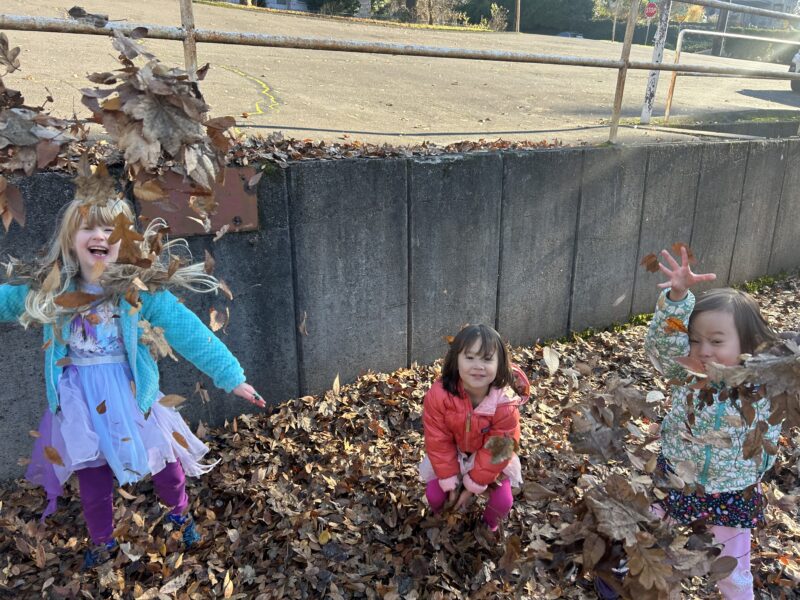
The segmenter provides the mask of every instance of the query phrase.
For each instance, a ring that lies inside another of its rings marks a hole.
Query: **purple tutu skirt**
[[[120,485],[136,482],[148,475],[158,473],[170,462],[179,461],[188,476],[198,476],[210,471],[217,463],[205,464],[199,462],[208,451],[208,447],[193,434],[177,410],[160,404],[157,398],[148,414],[143,414],[137,405],[132,387],[131,371],[126,361],[79,366],[71,365],[65,368],[58,382],[59,410],[55,415],[47,409],[41,420],[26,478],[33,483],[44,487],[49,501],[42,518],[55,511],[58,496],[63,495],[63,485],[76,470],[108,464]]]

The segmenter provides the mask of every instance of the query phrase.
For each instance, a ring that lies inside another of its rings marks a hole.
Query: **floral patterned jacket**
[[[746,436],[759,420],[766,420],[769,415],[769,399],[765,398],[754,404],[757,416],[749,427],[742,417],[739,409],[730,400],[720,401],[716,393],[714,403],[702,406],[695,401],[695,425],[689,428],[687,398],[690,388],[685,385],[673,385],[671,391],[672,402],[661,428],[662,454],[673,466],[683,461],[695,464],[698,483],[704,487],[706,493],[741,491],[758,482],[775,461],[775,457],[764,452],[756,459],[743,459],[743,446]],[[660,295],[645,341],[645,349],[652,363],[666,378],[685,381],[688,372],[673,358],[689,355],[689,336],[667,319],[679,319],[688,330],[688,320],[696,303],[691,291],[681,302],[668,299],[667,290]],[[770,427],[764,437],[777,444],[781,429],[781,424]]]

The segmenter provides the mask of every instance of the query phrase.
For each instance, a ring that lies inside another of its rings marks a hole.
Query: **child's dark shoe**
[[[192,515],[187,513],[183,515],[177,515],[169,514],[166,519],[182,531],[182,539],[186,548],[190,548],[198,544],[202,541],[202,537],[196,528]]]
[[[85,551],[84,556],[83,569],[84,571],[92,569],[109,561],[112,557],[113,553],[118,547],[116,540],[113,539],[105,543],[94,545]]]

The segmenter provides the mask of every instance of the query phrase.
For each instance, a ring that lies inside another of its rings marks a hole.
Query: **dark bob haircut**
[[[730,288],[718,288],[705,291],[699,295],[689,321],[689,329],[691,333],[693,320],[701,313],[712,311],[723,311],[732,314],[739,337],[741,353],[753,354],[760,345],[778,341],[779,337],[765,320],[755,299],[748,293]]]
[[[498,357],[498,367],[495,379],[491,385],[500,388],[513,384],[514,380],[510,360],[510,354],[505,344],[498,333],[491,327],[484,325],[468,325],[457,334],[451,343],[445,358],[442,373],[442,379],[443,387],[451,394],[458,395],[458,385],[460,378],[458,370],[458,355],[463,351],[470,348],[475,344],[476,340],[480,340],[479,352],[487,358],[497,353]]]

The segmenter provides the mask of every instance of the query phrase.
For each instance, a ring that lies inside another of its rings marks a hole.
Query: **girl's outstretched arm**
[[[0,286],[0,322],[10,322],[15,321],[21,316],[25,309],[25,300],[29,290],[28,286],[22,285],[16,285],[4,284]]]
[[[684,379],[687,371],[673,358],[689,355],[688,323],[694,307],[695,299],[689,288],[701,282],[716,280],[715,273],[697,274],[690,269],[687,247],[681,247],[681,263],[679,264],[667,250],[662,250],[662,256],[667,264],[659,263],[659,268],[669,280],[657,285],[664,290],[657,301],[656,309],[645,340],[645,351],[657,370],[670,379]]]
[[[685,298],[690,288],[698,283],[715,280],[717,275],[713,273],[701,274],[696,274],[692,271],[689,262],[687,247],[681,246],[681,264],[679,264],[665,248],[661,253],[664,259],[669,266],[669,268],[659,261],[659,270],[667,276],[668,281],[658,284],[658,288],[669,289],[669,299],[675,301],[679,301]]]
[[[174,350],[211,378],[216,386],[228,392],[232,392],[257,406],[264,407],[264,401],[250,385],[245,382],[245,376],[242,368],[238,361],[219,338],[198,318],[196,314],[182,304],[171,292],[162,291],[149,294],[142,294],[142,303],[141,316],[153,325],[162,328],[167,341]]]

